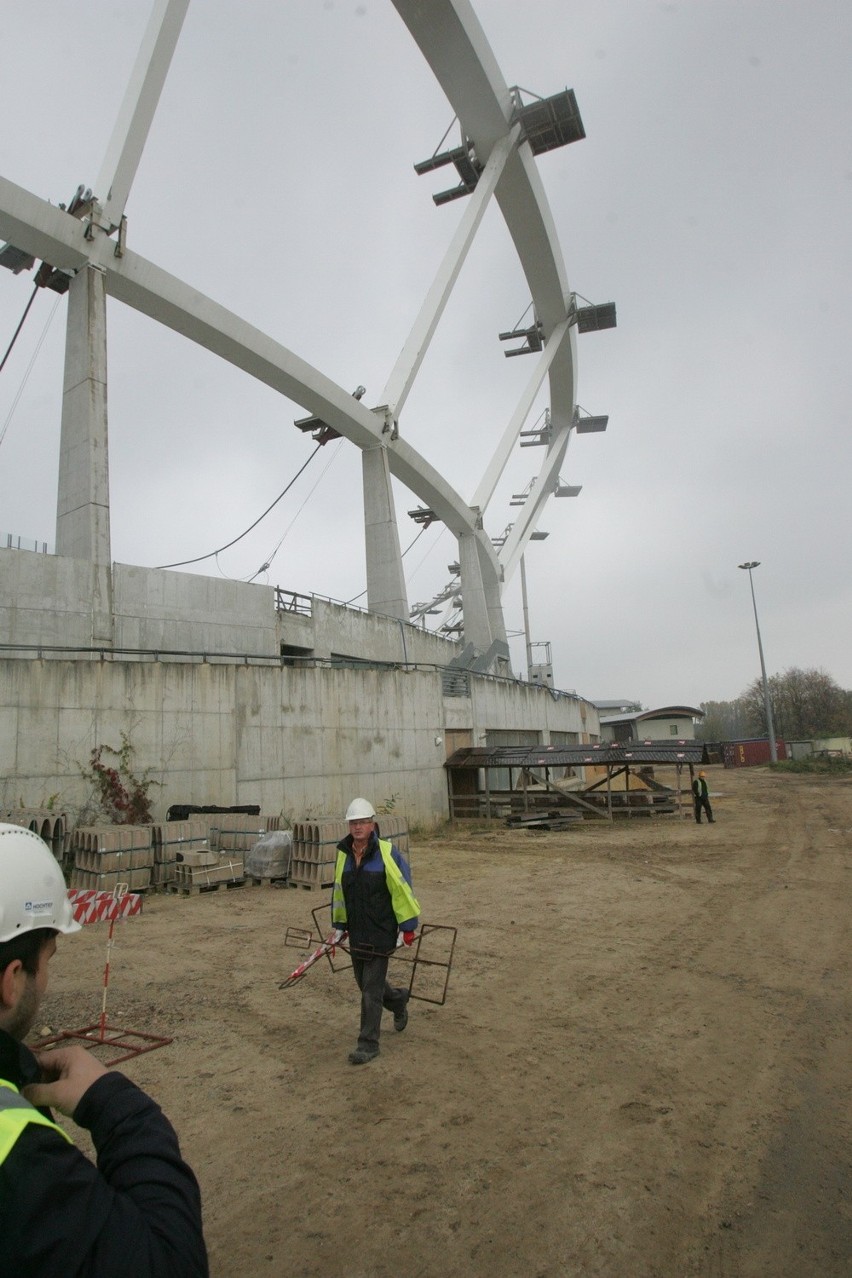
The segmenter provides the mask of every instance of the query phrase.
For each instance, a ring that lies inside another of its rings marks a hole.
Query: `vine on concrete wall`
[[[149,792],[152,786],[161,784],[149,776],[148,769],[139,777],[132,770],[131,761],[134,749],[127,733],[122,732],[120,749],[103,743],[92,749],[88,768],[81,768],[81,774],[94,788],[99,817],[111,824],[150,824],[153,820]],[[111,766],[103,761],[104,754],[116,760],[116,766]]]

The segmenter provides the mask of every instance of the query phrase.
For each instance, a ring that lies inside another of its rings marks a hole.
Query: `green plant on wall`
[[[377,814],[382,814],[387,815],[391,814],[394,810],[400,797],[398,793],[393,793],[380,804],[376,808]]]
[[[82,777],[93,786],[99,816],[111,824],[150,824],[153,820],[149,792],[152,786],[161,784],[150,777],[148,769],[138,777],[130,764],[134,750],[127,733],[122,732],[120,749],[104,743],[92,749],[88,767],[80,769]],[[103,761],[105,755],[117,761],[114,767]]]

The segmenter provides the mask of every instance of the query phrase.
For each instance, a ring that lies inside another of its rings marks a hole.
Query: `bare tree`
[[[768,682],[777,736],[789,739],[807,739],[850,734],[852,730],[852,696],[841,688],[825,671],[815,669],[790,668],[782,674],[770,677]],[[746,725],[751,735],[762,736],[767,734],[767,729],[762,681],[758,677],[741,695]]]
[[[735,740],[747,735],[746,716],[741,699],[730,701],[712,701],[702,702],[700,707],[704,713],[700,731],[701,738],[706,741],[716,741]]]

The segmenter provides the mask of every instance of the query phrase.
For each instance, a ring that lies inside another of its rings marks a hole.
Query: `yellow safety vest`
[[[390,892],[392,907],[398,923],[419,917],[420,906],[392,855],[392,842],[378,838],[379,849],[384,863],[386,881]],[[332,899],[332,921],[335,927],[345,928],[347,923],[347,914],[342,885],[342,877],[347,855],[344,851],[338,850]]]
[[[71,1138],[60,1126],[42,1114],[23,1097],[15,1086],[8,1081],[0,1079],[0,1163],[4,1162],[21,1134],[29,1124],[42,1125],[53,1129],[71,1143]]]

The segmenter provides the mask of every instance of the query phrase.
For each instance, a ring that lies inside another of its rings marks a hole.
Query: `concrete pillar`
[[[106,288],[104,271],[89,265],[79,271],[69,288],[61,431],[56,533],[56,553],[109,567],[111,561],[107,424]]]
[[[408,621],[409,613],[387,454],[385,448],[362,449],[362,467],[364,506],[367,582],[367,605],[369,610]]]
[[[487,610],[492,641],[499,640],[508,646],[502,599],[502,582],[499,564],[495,565],[496,556],[489,556],[490,542],[486,550],[486,535],[480,532],[477,542]]]
[[[459,557],[461,588],[463,603],[464,642],[473,644],[480,653],[488,652],[493,637],[476,533],[470,532],[459,537]]]

